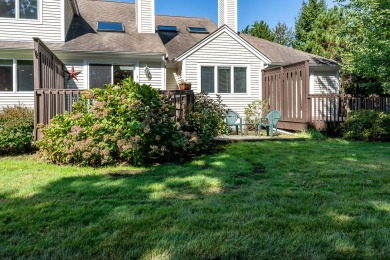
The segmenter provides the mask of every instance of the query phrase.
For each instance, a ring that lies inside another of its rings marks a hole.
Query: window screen
[[[99,88],[104,89],[103,85],[108,84],[112,82],[112,70],[111,72],[112,67],[111,65],[107,65],[107,64],[103,65],[99,64],[90,64],[89,67],[89,87],[92,88]]]
[[[214,93],[214,67],[201,67],[201,91],[203,92],[210,93]]]
[[[0,0],[0,17],[9,18],[16,18],[15,5],[15,0]]]
[[[0,91],[13,91],[13,61],[11,60],[0,60]]]
[[[234,93],[246,93],[247,77],[247,69],[245,68],[234,68]]]
[[[20,0],[19,7],[19,17],[22,19],[38,19],[38,5],[37,0]]]
[[[20,91],[33,91],[34,89],[34,76],[33,61],[26,61],[18,60],[17,63],[17,90]]]
[[[218,93],[231,93],[231,68],[229,67],[219,67],[218,70]]]

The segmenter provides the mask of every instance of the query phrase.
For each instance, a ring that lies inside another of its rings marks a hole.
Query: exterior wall
[[[163,84],[163,79],[164,81],[163,75],[163,71],[161,62],[140,62],[139,65],[139,80],[140,84],[146,84],[150,85],[154,88],[164,89],[165,88],[165,84]],[[152,79],[150,80],[147,78],[144,72],[146,65],[147,65],[149,69],[152,76]]]
[[[136,16],[138,31],[140,33],[155,33],[155,7],[154,0],[136,0]]]
[[[229,108],[234,110],[243,116],[244,114],[244,110],[252,101],[260,99],[261,91],[261,70],[263,67],[263,62],[257,57],[234,39],[230,37],[227,33],[223,33],[183,61],[183,67],[182,76],[188,81],[192,82],[192,89],[196,92],[201,92],[200,79],[200,66],[207,66],[222,65],[229,66],[247,66],[247,93],[236,93],[220,94],[224,104]],[[210,94],[211,97],[216,97],[216,94]]]
[[[229,26],[233,31],[237,32],[238,30],[238,21],[237,17],[238,17],[237,11],[238,9],[237,4],[237,0],[219,0],[218,3],[218,13],[219,11],[218,18],[218,23],[219,27],[223,26],[225,24]]]
[[[63,0],[42,0],[37,2],[42,4],[39,9],[39,20],[19,20],[4,18],[0,18],[0,40],[32,41],[32,37],[40,37],[43,41],[54,42],[63,41],[62,17],[63,7]]]
[[[73,20],[74,12],[70,2],[70,0],[65,0],[64,18],[65,20],[65,38],[69,30],[72,20]]]
[[[73,66],[75,71],[79,72],[81,73],[76,76],[78,80],[74,79],[69,79],[68,81],[68,75],[69,74],[65,73],[65,88],[70,89],[85,89],[87,88],[86,79],[87,76],[84,69],[84,63],[82,60],[74,61],[67,60],[63,60],[63,64],[64,63],[67,70],[67,71],[71,71]]]
[[[178,88],[176,81],[176,80],[173,73],[177,73],[179,75],[180,73],[177,68],[168,68],[167,71],[167,82],[166,86],[167,90],[177,90]]]
[[[340,89],[339,82],[339,75],[338,71],[332,70],[312,70],[310,73],[310,94],[339,94]]]

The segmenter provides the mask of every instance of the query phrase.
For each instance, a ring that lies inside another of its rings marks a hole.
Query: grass
[[[66,259],[105,258],[170,259],[251,258],[326,259],[389,258],[390,251],[390,143],[367,143],[328,140],[324,141],[305,141],[242,143],[228,145],[224,152],[199,158],[184,165],[168,165],[145,168],[113,167],[99,169],[56,166],[37,161],[32,156],[0,158],[0,258],[57,258]]]

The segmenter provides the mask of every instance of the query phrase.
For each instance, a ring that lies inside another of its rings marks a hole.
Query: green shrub
[[[224,133],[225,129],[225,105],[222,104],[222,100],[218,94],[217,99],[213,99],[209,97],[206,93],[200,93],[195,95],[195,97],[193,109],[191,113],[187,113],[185,117],[185,121],[183,126],[183,130],[187,132],[195,133],[199,138],[195,152],[201,152],[207,150],[214,145],[214,138]]]
[[[206,126],[198,124],[199,120],[203,120],[207,116],[213,118],[213,101],[206,102],[201,98],[196,98],[195,107],[195,112],[188,116],[188,121],[176,122],[174,118],[175,108],[165,97],[161,97],[158,90],[146,85],[140,85],[129,78],[123,81],[122,86],[106,85],[105,90],[97,89],[86,91],[82,94],[80,102],[76,103],[74,110],[71,114],[57,115],[52,121],[50,125],[42,129],[43,137],[37,144],[44,158],[60,164],[71,164],[96,166],[124,162],[136,165],[143,165],[152,161],[171,161],[183,159],[187,156],[204,150],[205,142],[215,135],[220,126],[216,125],[213,119]],[[209,110],[199,111],[200,107],[206,108],[205,103],[210,106]]]
[[[260,120],[260,118],[264,118],[267,114],[269,112],[268,103],[265,101],[259,100],[255,100],[257,101],[254,101],[246,107],[244,112],[245,116],[245,123],[248,124],[248,129],[256,131],[255,135],[256,134],[257,134],[258,129],[257,125],[259,124]]]
[[[6,107],[0,113],[0,155],[9,155],[30,152],[33,150],[32,141],[34,122],[34,117],[32,109],[21,105]]]
[[[345,139],[355,140],[376,141],[386,141],[390,140],[390,115],[383,112],[378,112],[370,110],[358,110],[350,113],[346,121],[340,125],[340,129],[342,134]]]

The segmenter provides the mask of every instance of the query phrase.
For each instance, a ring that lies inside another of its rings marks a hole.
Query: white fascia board
[[[175,59],[175,61],[182,61],[200,49],[219,36],[223,33],[226,33],[243,46],[253,54],[263,61],[265,63],[271,63],[271,60],[251,45],[245,40],[241,37],[228,26],[224,25],[216,31],[195,45],[191,48]]]

